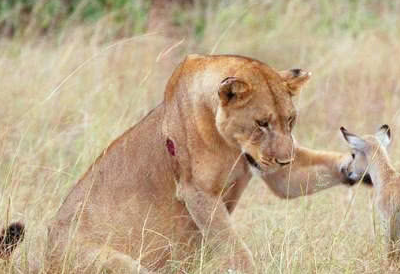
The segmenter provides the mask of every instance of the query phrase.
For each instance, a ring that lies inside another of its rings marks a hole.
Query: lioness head
[[[292,96],[297,95],[302,85],[307,82],[311,74],[299,69],[277,72],[262,63],[251,62],[251,64],[242,68],[233,75],[222,80],[219,89],[219,103],[216,120],[218,131],[230,145],[240,149],[250,166],[257,170],[265,172],[274,172],[280,167],[287,165],[292,161],[293,140],[291,133],[296,121],[296,112],[292,100]]]

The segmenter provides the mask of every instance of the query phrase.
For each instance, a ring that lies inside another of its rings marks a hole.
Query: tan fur
[[[295,156],[293,164],[289,166],[284,167],[280,170],[271,174],[263,174],[262,177],[273,192],[278,196],[284,198],[295,198],[301,196],[310,195],[320,191],[342,183],[348,179],[341,170],[344,169],[350,164],[351,160],[349,156],[334,152],[324,151],[318,151],[298,146],[296,146],[294,150]]]
[[[342,165],[348,163],[348,156],[314,151],[294,146],[291,131],[295,121],[296,113],[291,97],[299,92],[300,84],[308,79],[309,73],[278,72],[258,61],[248,58],[236,56],[206,56],[192,55],[179,65],[171,77],[166,88],[164,101],[137,124],[112,143],[89,169],[68,195],[49,228],[49,260],[55,265],[65,265],[65,256],[75,250],[84,270],[91,265],[100,268],[106,268],[116,273],[122,268],[127,273],[144,273],[161,268],[169,260],[185,260],[190,263],[193,253],[204,240],[212,245],[212,250],[224,258],[220,271],[235,269],[248,273],[256,273],[251,253],[236,232],[230,217],[251,177],[248,160],[253,159],[258,167],[252,167],[278,195],[292,197],[308,194],[339,183],[346,179],[340,171]],[[317,183],[325,175],[330,177],[329,184],[320,188]],[[168,152],[167,143],[174,145],[176,151]],[[291,187],[286,191],[287,181]]]
[[[370,174],[374,188],[375,205],[381,216],[382,225],[385,229],[388,248],[388,257],[392,259],[400,259],[400,176],[392,166],[386,150],[386,147],[390,141],[390,129],[384,125],[376,135],[367,135],[359,137],[342,129],[343,134],[353,149],[353,155],[355,160],[352,164],[348,166],[348,171],[356,176],[360,177],[367,172]],[[352,142],[359,142],[354,145]],[[387,138],[383,135],[387,133]],[[383,136],[386,140],[382,141]],[[353,137],[353,139],[348,139]]]

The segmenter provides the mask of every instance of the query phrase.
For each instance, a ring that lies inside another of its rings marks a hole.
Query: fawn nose
[[[358,180],[357,175],[355,172],[352,172],[350,171],[347,176],[349,178],[353,180]]]

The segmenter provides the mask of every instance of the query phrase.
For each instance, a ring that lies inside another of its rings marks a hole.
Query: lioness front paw
[[[359,167],[356,163],[355,159],[355,155],[353,153],[351,154],[346,156],[342,158],[339,165],[339,169],[342,174],[344,178],[342,183],[351,186],[362,180],[363,183],[368,185],[372,185],[372,181],[370,176],[368,172],[367,174],[364,169]]]
[[[339,168],[340,172],[343,176],[343,184],[345,184],[351,186],[358,182],[361,178],[361,176],[359,176],[354,172],[352,171],[353,167],[352,168],[353,163],[353,159],[352,155],[347,155],[343,157],[342,157],[339,164]]]

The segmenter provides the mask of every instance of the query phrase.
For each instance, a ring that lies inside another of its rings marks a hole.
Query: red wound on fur
[[[173,141],[169,139],[167,139],[166,142],[166,146],[168,150],[169,153],[173,156],[175,156],[175,147]]]

